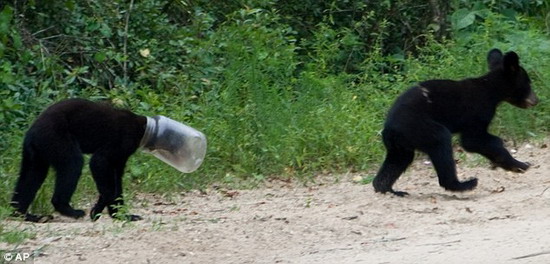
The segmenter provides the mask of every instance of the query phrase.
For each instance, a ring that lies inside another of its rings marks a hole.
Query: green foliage
[[[10,244],[18,244],[28,239],[34,238],[35,237],[35,233],[29,230],[25,230],[25,229],[22,230],[18,228],[7,228],[0,225],[0,242],[4,242]],[[1,250],[0,253],[2,253]],[[3,230],[6,229],[8,230]]]
[[[24,132],[42,109],[60,99],[79,96],[97,100],[110,100],[116,105],[144,115],[163,115],[186,123],[204,132],[208,138],[208,152],[203,166],[195,173],[184,175],[146,154],[136,154],[129,161],[125,178],[126,190],[153,192],[166,192],[205,187],[214,182],[230,184],[257,183],[269,177],[296,177],[305,179],[317,173],[355,171],[374,172],[384,155],[379,133],[387,110],[397,95],[418,81],[435,78],[460,79],[486,73],[486,52],[492,48],[517,51],[533,80],[533,86],[541,101],[535,108],[525,111],[503,104],[491,129],[508,139],[522,140],[547,136],[550,118],[550,45],[548,40],[550,8],[547,1],[495,1],[485,0],[425,1],[314,1],[218,1],[196,0],[170,1],[63,1],[12,1],[0,11],[0,197],[0,206],[7,206],[18,174],[21,144]],[[92,202],[97,191],[86,168],[73,201],[80,206]],[[31,209],[38,213],[49,213],[53,177],[49,177]],[[10,234],[0,236],[5,241]]]
[[[531,24],[537,25],[540,28],[545,29],[547,33],[550,33],[550,1],[538,0],[534,1],[530,0],[505,0],[501,1],[487,0],[460,0],[458,1],[453,1],[455,11],[451,15],[452,29],[456,31],[468,29],[484,22],[489,17],[493,17],[497,14],[503,19],[516,22],[518,18],[525,17],[529,19]]]
[[[0,242],[11,244],[18,244],[28,239],[35,237],[35,233],[30,230],[21,227],[17,225],[8,225],[0,224]],[[4,219],[8,218],[11,213],[11,208],[5,207],[3,204],[0,208],[0,220],[5,221]],[[2,249],[0,249],[0,255],[2,255]]]

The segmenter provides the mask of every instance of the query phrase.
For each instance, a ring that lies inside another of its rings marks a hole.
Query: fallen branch
[[[548,188],[545,188],[539,196],[542,196],[550,187],[546,187]]]
[[[455,240],[453,241],[444,242],[438,243],[434,243],[420,244],[420,246],[426,246],[441,245],[445,245],[454,243],[458,243],[462,241],[460,240]]]
[[[550,254],[550,250],[546,250],[548,251],[537,252],[539,253],[534,253],[522,256],[511,258],[514,260],[522,259],[527,258],[543,255],[548,254]]]
[[[398,241],[407,239],[406,238],[406,237],[386,238],[382,237],[384,238],[372,240],[372,242],[377,243],[382,243]]]

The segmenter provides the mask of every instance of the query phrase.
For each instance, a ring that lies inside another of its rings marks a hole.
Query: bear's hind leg
[[[12,198],[11,204],[16,210],[13,216],[23,216],[26,221],[35,222],[43,222],[49,220],[51,216],[44,216],[34,215],[27,212],[28,209],[35,197],[37,192],[47,176],[49,165],[47,162],[42,159],[30,149],[30,145],[26,144],[24,145],[20,176],[18,179]]]
[[[379,171],[373,181],[373,185],[376,192],[384,193],[389,192],[397,196],[404,196],[409,194],[407,192],[399,191],[394,191],[392,188],[393,185],[414,159],[414,150],[398,149],[388,147],[386,157]]]
[[[70,205],[70,201],[76,189],[81,173],[83,165],[83,157],[76,142],[66,143],[60,140],[61,144],[66,144],[66,145],[56,150],[52,150],[53,155],[50,158],[53,166],[56,171],[56,177],[54,193],[51,201],[56,211],[63,215],[74,218],[78,218],[82,217],[86,214],[83,210],[75,209]]]

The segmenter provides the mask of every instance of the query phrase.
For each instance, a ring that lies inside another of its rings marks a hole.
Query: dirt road
[[[487,164],[475,165],[480,158],[476,155],[460,155],[459,174],[460,178],[479,177],[479,185],[475,191],[464,193],[451,193],[440,188],[431,165],[420,157],[395,186],[398,190],[408,191],[411,195],[404,198],[375,194],[371,185],[354,184],[353,179],[361,174],[320,177],[317,182],[306,185],[274,181],[256,190],[211,190],[205,194],[195,192],[167,197],[141,194],[132,211],[144,216],[145,220],[129,224],[123,224],[104,217],[95,223],[86,220],[72,221],[58,216],[53,223],[36,225],[22,224],[37,233],[37,237],[19,246],[20,252],[39,252],[35,263],[300,263],[544,263],[550,263],[550,149],[547,142],[520,147],[515,155],[521,160],[533,163],[533,167],[522,175],[488,168]],[[11,249],[12,245],[0,244],[0,248]]]

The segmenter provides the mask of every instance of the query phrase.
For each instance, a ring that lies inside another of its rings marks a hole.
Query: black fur
[[[46,218],[27,213],[29,207],[35,197],[36,193],[45,180],[49,167],[53,167],[56,171],[55,190],[51,201],[56,211],[63,215],[75,218],[79,218],[85,215],[83,210],[73,209],[69,203],[77,185],[83,165],[83,154],[92,154],[89,166],[100,195],[98,201],[91,210],[90,215],[93,220],[97,219],[106,206],[110,215],[114,216],[117,212],[117,208],[123,204],[122,195],[122,177],[127,160],[138,148],[146,126],[146,117],[137,115],[129,111],[115,108],[105,103],[97,103],[81,99],[69,99],[55,104],[46,109],[37,119],[26,133],[24,140],[20,176],[16,185],[12,200],[12,205],[16,210],[16,214],[25,216],[26,221],[42,222]],[[127,215],[127,220],[140,220],[139,216]]]
[[[478,180],[474,178],[461,182],[457,179],[455,163],[452,151],[451,138],[453,133],[460,133],[461,144],[466,151],[479,153],[506,170],[521,172],[529,169],[529,164],[514,159],[504,147],[501,139],[487,132],[488,127],[495,114],[496,108],[504,100],[518,107],[525,108],[536,105],[538,100],[531,89],[529,76],[519,64],[519,58],[515,52],[509,52],[504,55],[497,49],[492,49],[487,56],[490,71],[483,76],[459,81],[445,80],[429,80],[411,88],[398,97],[388,114],[382,134],[387,153],[385,160],[373,182],[374,191],[384,193],[389,192],[401,196],[408,194],[392,190],[392,186],[413,160],[415,150],[420,150],[430,157],[437,173],[440,186],[451,191],[466,191],[476,187]]]

